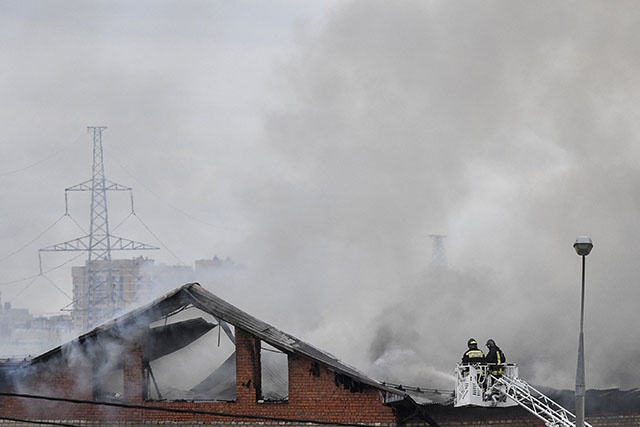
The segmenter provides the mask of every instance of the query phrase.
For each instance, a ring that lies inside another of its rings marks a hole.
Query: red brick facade
[[[236,327],[236,400],[232,402],[145,401],[142,351],[139,345],[133,344],[130,352],[123,356],[124,393],[122,403],[141,406],[145,408],[129,408],[81,403],[39,400],[20,397],[0,396],[0,412],[2,416],[19,419],[67,421],[73,424],[73,420],[97,421],[101,420],[109,423],[103,425],[134,425],[138,423],[150,424],[156,421],[222,423],[281,422],[289,420],[353,423],[355,419],[359,423],[394,424],[395,418],[392,408],[384,404],[379,390],[369,386],[363,386],[361,391],[353,392],[336,383],[335,374],[324,367],[312,369],[313,361],[299,356],[288,356],[289,385],[289,401],[265,403],[258,400],[261,379],[260,370],[260,340]],[[65,358],[56,358],[40,365],[32,374],[28,375],[13,389],[13,393],[40,395],[91,401],[94,392],[93,367],[81,361],[77,363]],[[186,412],[155,411],[147,409],[155,407],[172,408]],[[249,415],[265,419],[226,416],[214,414]]]
[[[18,397],[0,396],[0,418],[58,422],[74,425],[113,427],[168,424],[177,425],[210,424],[225,425],[305,425],[309,422],[329,423],[368,424],[379,426],[395,426],[403,423],[414,426],[425,426],[429,424],[416,416],[400,415],[383,402],[380,391],[374,387],[361,384],[355,388],[348,386],[346,378],[303,356],[295,354],[288,356],[289,394],[287,402],[264,402],[259,400],[261,383],[261,341],[249,333],[236,328],[236,400],[232,402],[150,401],[144,399],[146,385],[142,346],[136,342],[130,344],[128,352],[122,355],[124,390],[121,403],[114,406],[90,404],[96,390],[96,367],[89,363],[90,358],[74,357],[66,353],[38,364],[9,391],[17,393],[79,400],[75,402],[55,401]],[[544,423],[521,408],[453,408],[449,406],[433,405],[422,408],[438,427],[479,427],[483,426],[544,427]],[[595,427],[640,427],[640,413],[618,415],[601,414],[588,416],[586,420]],[[6,421],[13,426],[25,426],[34,424]]]

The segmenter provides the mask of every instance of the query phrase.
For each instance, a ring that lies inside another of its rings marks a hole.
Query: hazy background
[[[638,83],[640,6],[637,2],[553,1],[272,1],[3,1],[0,7],[0,114],[2,126],[0,137],[0,259],[2,300],[38,313],[54,313],[71,301],[70,265],[83,265],[84,256],[58,269],[75,254],[44,254],[42,264],[46,274],[39,277],[38,249],[85,235],[76,222],[88,228],[89,193],[69,194],[70,216],[65,216],[64,189],[91,178],[91,136],[85,126],[108,126],[103,135],[106,175],[109,180],[134,188],[136,216],[129,216],[129,197],[109,192],[110,221],[113,234],[163,247],[161,251],[144,254],[166,264],[192,264],[197,258],[228,257],[245,267],[232,282],[207,287],[240,308],[335,355],[376,378],[429,387],[453,388],[451,373],[471,337],[496,340],[527,382],[559,388],[573,388],[578,338],[581,264],[572,247],[576,235],[591,235],[595,246],[587,261],[585,337],[587,388],[640,387],[639,264],[637,258],[640,158],[640,87]],[[449,269],[430,271],[432,241],[428,234],[444,234]]]

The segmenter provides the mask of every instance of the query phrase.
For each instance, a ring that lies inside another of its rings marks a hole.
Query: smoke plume
[[[105,125],[105,159],[108,179],[136,188],[137,234],[114,217],[112,231],[131,239],[172,249],[149,255],[166,264],[227,256],[245,267],[229,281],[211,281],[206,288],[242,309],[332,354],[379,379],[427,387],[452,388],[451,374],[472,336],[482,344],[492,337],[531,384],[572,389],[578,341],[581,261],[571,247],[577,235],[591,235],[595,246],[586,261],[585,335],[587,388],[636,387],[640,384],[639,332],[633,327],[640,293],[634,247],[640,198],[639,90],[640,46],[636,41],[640,10],[636,2],[564,1],[344,1],[268,2],[195,2],[177,6],[172,1],[106,2],[98,6],[67,0],[68,8],[37,2],[7,2],[0,18],[1,54],[8,58],[0,84],[4,128],[0,171],[3,211],[2,256],[14,253],[64,212],[62,189],[89,178],[90,140],[81,134],[85,126]],[[70,302],[48,282],[3,284],[2,300],[60,308]],[[4,256],[3,272],[9,281],[36,263],[32,250],[26,258]],[[432,234],[446,235],[447,268],[431,269]],[[66,216],[67,230],[38,242],[40,248],[85,234]],[[55,280],[71,294],[68,273]],[[44,270],[64,262],[51,260]],[[311,23],[304,19],[324,14]]]
[[[637,94],[638,46],[633,42],[640,11],[634,3],[568,2],[412,2],[357,1],[335,5],[324,31],[315,36],[301,35],[296,54],[283,66],[278,83],[282,104],[265,118],[268,145],[279,155],[278,168],[261,187],[245,197],[259,227],[252,242],[259,256],[251,262],[282,308],[281,323],[311,329],[310,338],[384,379],[445,386],[470,337],[496,340],[527,381],[571,389],[575,372],[579,322],[580,260],[571,247],[576,235],[592,235],[595,247],[587,262],[586,320],[587,380],[589,387],[632,387],[638,384],[640,369],[631,365],[639,340],[631,326],[636,311],[638,267],[630,244],[637,234],[638,191]],[[437,275],[428,271],[432,233],[444,234],[450,267]]]

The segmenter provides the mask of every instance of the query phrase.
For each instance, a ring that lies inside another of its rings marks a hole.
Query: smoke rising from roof
[[[282,158],[278,175],[251,196],[257,223],[262,225],[254,240],[265,262],[273,267],[274,282],[297,284],[304,305],[317,307],[316,331],[333,350],[391,380],[441,382],[465,349],[466,340],[494,338],[512,361],[521,364],[521,375],[533,383],[572,388],[577,353],[580,261],[571,247],[576,235],[591,234],[596,247],[587,261],[586,330],[588,382],[591,387],[632,387],[638,384],[640,369],[632,365],[638,341],[628,327],[635,312],[637,264],[629,244],[638,235],[637,160],[637,69],[640,58],[633,37],[640,10],[634,3],[620,3],[614,8],[599,2],[533,4],[526,2],[407,2],[397,3],[358,1],[336,6],[322,35],[301,41],[298,52],[283,69],[281,107],[266,119],[269,145]],[[426,272],[431,244],[428,233],[447,233],[446,245],[453,269],[437,277]]]
[[[121,16],[109,8],[99,26],[49,8],[13,6],[0,27],[21,35],[22,42],[0,50],[14,60],[5,72],[7,96],[0,102],[8,124],[4,146],[25,146],[13,165],[41,158],[43,129],[55,136],[46,142],[54,145],[85,125],[109,124],[105,145],[109,179],[136,187],[136,209],[184,261],[226,254],[247,267],[231,286],[208,287],[229,302],[383,380],[450,389],[449,376],[469,337],[495,339],[528,382],[561,388],[573,387],[578,339],[580,260],[571,247],[576,235],[591,235],[595,246],[587,261],[585,338],[588,387],[637,387],[640,381],[634,320],[637,311],[639,266],[632,245],[640,231],[637,225],[639,168],[637,71],[640,54],[635,38],[640,9],[635,3],[490,1],[486,2],[355,1],[322,4],[327,14],[318,32],[297,21],[295,46],[280,44],[282,21],[272,14],[259,28],[242,8],[177,7],[164,3],[150,15],[147,2]],[[88,141],[86,151],[74,153],[73,164],[38,173],[3,176],[7,217],[16,217],[15,226],[3,233],[7,253],[33,236],[31,223],[46,225],[54,215],[42,216],[43,205],[60,214],[63,188],[88,177]],[[444,234],[450,270],[438,274],[428,271],[432,233]],[[158,201],[158,195],[214,226],[206,229]],[[48,195],[34,200],[15,188],[37,188]],[[80,4],[76,16],[96,16]],[[149,241],[149,237],[119,232],[134,240]],[[75,236],[51,236],[47,244]]]

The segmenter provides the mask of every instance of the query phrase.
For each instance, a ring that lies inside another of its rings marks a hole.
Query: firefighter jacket
[[[506,363],[506,357],[500,348],[496,346],[492,346],[494,347],[490,347],[488,354],[486,356],[486,362],[490,364],[501,364]]]
[[[472,346],[465,352],[462,358],[462,363],[466,363],[470,364],[477,363],[485,363],[485,356],[482,350],[478,349],[477,346]]]
[[[506,363],[506,357],[500,348],[496,346],[489,347],[489,351],[486,357],[486,362],[490,365],[489,367],[490,373],[494,375],[499,376],[503,374],[503,369],[501,365],[502,364]]]

